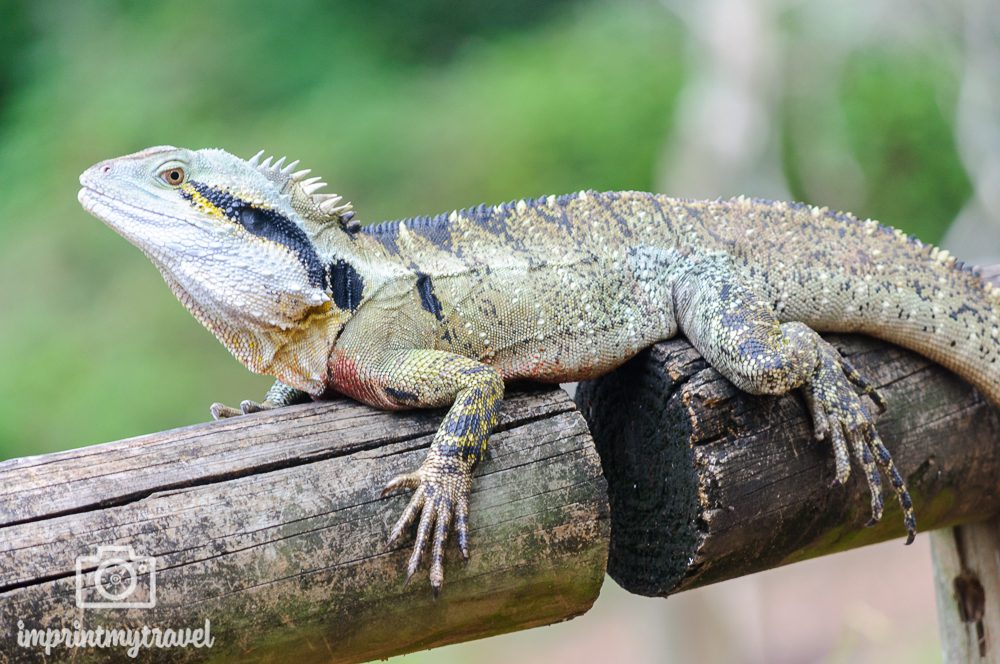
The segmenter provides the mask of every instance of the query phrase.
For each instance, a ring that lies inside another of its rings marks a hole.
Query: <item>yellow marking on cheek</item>
[[[188,196],[194,206],[204,213],[217,218],[225,218],[225,213],[206,198],[196,189],[189,183],[184,183],[180,187]]]

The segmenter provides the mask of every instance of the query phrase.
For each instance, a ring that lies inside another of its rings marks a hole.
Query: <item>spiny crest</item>
[[[355,212],[350,202],[343,202],[343,197],[333,193],[319,193],[327,184],[319,177],[308,177],[312,169],[295,170],[299,163],[298,159],[285,164],[285,157],[275,160],[270,156],[261,160],[265,150],[261,150],[246,162],[281,187],[281,193],[290,196],[293,209],[307,219],[320,223],[337,222],[346,232],[356,232],[360,227],[359,221],[354,220]]]

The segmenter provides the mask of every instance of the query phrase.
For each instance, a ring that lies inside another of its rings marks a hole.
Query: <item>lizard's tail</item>
[[[783,205],[778,219],[808,230],[797,234],[790,232],[775,235],[772,241],[795,243],[796,254],[812,258],[805,266],[788,267],[777,258],[767,269],[786,276],[780,283],[782,291],[769,293],[777,302],[785,301],[786,307],[777,311],[783,320],[798,320],[822,332],[860,332],[894,343],[923,355],[954,372],[981,390],[994,403],[1000,406],[1000,283],[990,281],[1000,279],[998,268],[977,269],[964,265],[946,251],[913,238],[901,231],[870,220],[859,221],[849,215],[800,206]]]
[[[869,283],[869,301],[878,314],[867,319],[859,328],[866,333],[913,350],[952,370],[981,390],[994,403],[1000,406],[1000,271],[996,267],[978,270],[963,265],[943,250],[923,244],[918,250],[922,259],[913,266],[914,273],[901,273],[902,279],[886,292]]]

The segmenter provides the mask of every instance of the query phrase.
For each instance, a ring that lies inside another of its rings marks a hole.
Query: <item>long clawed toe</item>
[[[242,413],[239,409],[233,408],[221,403],[217,402],[211,405],[210,412],[214,420],[220,420],[241,415]]]
[[[409,582],[418,569],[430,542],[432,542],[429,578],[434,596],[438,596],[444,580],[444,555],[453,513],[453,507],[450,500],[418,487],[403,513],[397,521],[390,534],[389,544],[396,542],[407,528],[419,517],[414,545],[408,562],[405,583]],[[459,537],[466,542],[462,555],[467,557],[467,534]]]
[[[382,497],[406,489],[415,489],[406,507],[391,529],[388,539],[390,545],[395,544],[416,521],[416,535],[406,571],[406,584],[419,568],[426,552],[430,547],[430,562],[429,579],[433,594],[437,597],[443,585],[445,549],[452,525],[454,522],[459,548],[464,559],[468,560],[469,555],[468,530],[469,508],[468,497],[471,484],[471,471],[466,467],[458,465],[449,460],[443,461],[433,452],[420,470],[396,476],[382,490]]]
[[[468,529],[469,511],[468,499],[464,496],[459,499],[456,509],[455,519],[456,531],[459,549],[464,560],[468,563],[469,557]]]
[[[917,530],[916,520],[911,497],[902,476],[896,467],[890,453],[881,440],[877,432],[871,427],[869,443],[876,461],[888,476],[903,512],[904,522],[907,532],[906,545],[911,544],[914,540]]]
[[[248,414],[265,411],[274,407],[267,402],[258,402],[250,400],[245,400],[240,403],[240,409],[243,414]]]
[[[408,563],[406,581],[408,583],[410,579],[415,573],[418,568],[429,540],[430,532],[436,517],[436,512],[433,502],[429,505],[424,500],[424,508],[421,513],[419,522],[417,528],[416,539]]]
[[[434,536],[429,574],[429,578],[434,596],[437,597],[443,584],[444,576],[444,552],[452,517],[452,510],[451,505],[443,503],[438,506],[435,516]]]
[[[227,418],[259,412],[272,409],[276,407],[274,404],[266,400],[262,402],[258,402],[250,400],[245,400],[240,403],[240,407],[237,409],[218,402],[212,404],[210,408],[210,412],[214,420],[219,420]]]
[[[873,526],[881,519],[884,508],[882,496],[882,481],[880,473],[870,448],[870,437],[874,432],[874,428],[868,424],[849,432],[852,444],[852,450],[855,458],[859,461],[869,488],[871,499],[871,517],[866,526]]]
[[[882,475],[888,476],[903,513],[904,525],[907,531],[906,544],[912,544],[916,534],[916,521],[911,497],[902,477],[891,456],[873,425],[865,425],[858,433],[859,442],[857,446],[856,456],[864,469],[872,495],[872,518],[867,525],[873,525],[881,519],[883,506],[881,494],[882,488]]]
[[[845,358],[841,357],[840,361],[843,372],[848,379],[858,390],[861,394],[870,398],[875,405],[879,414],[884,414],[887,409],[887,404],[882,396],[870,381],[869,381]]]
[[[421,475],[417,472],[402,474],[395,477],[386,484],[381,493],[381,497],[385,497],[400,490],[417,488],[420,484],[422,480]]]
[[[405,529],[409,527],[417,518],[423,508],[425,500],[425,494],[421,491],[417,491],[412,496],[404,511],[397,521],[390,533],[388,540],[390,545],[396,542],[401,536]],[[388,486],[381,492],[383,497],[403,486],[401,484],[391,488]]]
[[[888,476],[903,512],[904,524],[907,531],[907,545],[913,542],[916,532],[916,523],[911,497],[889,451],[883,443],[875,427],[875,418],[860,397],[867,396],[881,413],[886,409],[886,402],[872,384],[830,347],[813,384],[805,393],[817,437],[829,439],[833,449],[836,471],[835,484],[844,484],[850,476],[852,456],[861,467],[871,495],[871,518],[867,525],[872,526],[881,519],[884,509],[882,494],[882,476]]]

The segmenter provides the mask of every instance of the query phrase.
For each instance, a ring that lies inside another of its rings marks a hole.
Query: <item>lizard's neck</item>
[[[285,329],[245,316],[235,317],[208,308],[200,303],[181,287],[170,272],[161,268],[164,279],[180,301],[242,364],[255,373],[269,375],[294,388],[317,395],[325,390],[327,375],[327,359],[329,351],[347,319],[339,320],[338,312],[331,302],[326,302],[309,310],[301,319]]]
[[[342,235],[328,254],[317,242],[317,248],[327,259],[327,292],[330,299],[307,309],[290,326],[278,326],[257,320],[239,319],[206,315],[202,321],[244,365],[254,372],[272,376],[289,386],[317,396],[327,390],[329,380],[328,367],[330,355],[341,332],[359,308],[388,282],[410,274],[408,267],[396,256],[389,255],[381,245],[366,236],[359,234],[346,243]],[[234,319],[239,327],[233,325]]]
[[[320,395],[326,390],[328,378],[327,366],[330,350],[346,320],[340,323],[328,303],[308,315],[291,328],[286,329],[249,325],[226,334],[225,323],[220,324],[222,329],[213,329],[214,333],[243,364],[256,373],[272,376],[285,384],[313,395]]]

